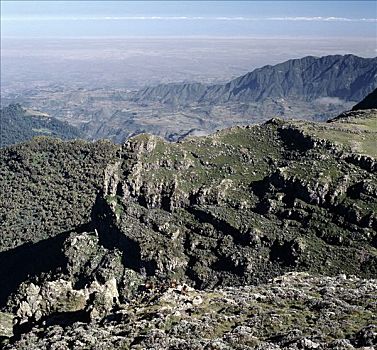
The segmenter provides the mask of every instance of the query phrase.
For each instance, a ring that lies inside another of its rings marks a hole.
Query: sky
[[[145,1],[5,1],[1,0],[1,38],[14,37],[21,38],[66,37],[70,38],[81,37],[164,37],[168,36],[239,37],[257,36],[277,37],[281,36],[294,37],[367,37],[372,38],[377,36],[377,6],[375,1]]]

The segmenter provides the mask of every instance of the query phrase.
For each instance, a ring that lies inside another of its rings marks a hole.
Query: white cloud
[[[321,105],[343,105],[347,102],[342,100],[337,97],[322,97],[317,99],[313,102],[315,102]]]
[[[2,21],[98,21],[106,21],[110,20],[115,21],[182,21],[208,20],[217,21],[297,21],[326,22],[366,22],[375,23],[377,22],[377,18],[356,18],[334,17],[320,17],[322,16],[310,17],[303,16],[295,17],[230,17],[226,16],[216,17],[190,16],[36,16],[24,17],[18,16],[16,17],[2,17]]]
[[[377,18],[356,18],[334,17],[324,17],[319,16],[315,17],[274,17],[268,18],[268,20],[283,21],[305,21],[324,22],[377,22]]]

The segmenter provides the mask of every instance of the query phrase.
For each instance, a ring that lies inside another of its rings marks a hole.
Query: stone
[[[5,337],[9,338],[13,336],[13,327],[14,315],[10,314],[11,313],[0,312],[0,339],[3,337]]]

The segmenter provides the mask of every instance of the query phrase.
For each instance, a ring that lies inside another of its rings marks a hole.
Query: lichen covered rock
[[[291,273],[279,277],[266,284],[254,286],[219,288],[215,290],[196,290],[186,285],[154,285],[140,293],[127,304],[121,304],[99,323],[92,319],[90,326],[82,322],[77,322],[63,327],[57,324],[46,327],[38,325],[11,345],[4,349],[18,349],[39,350],[52,348],[67,349],[111,349],[115,348],[148,349],[272,349],[276,350],[285,349],[353,349],[357,348],[372,349],[376,346],[376,314],[377,281],[342,276],[334,277],[314,277],[306,273]]]

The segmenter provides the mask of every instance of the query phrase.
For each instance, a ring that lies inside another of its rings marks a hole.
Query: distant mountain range
[[[114,93],[109,90],[69,90],[65,93],[55,89],[36,91],[15,101],[8,100],[12,105],[1,110],[1,145],[3,146],[27,140],[38,135],[49,135],[64,139],[85,138],[90,140],[109,139],[117,143],[122,143],[132,136],[142,133],[149,133],[160,136],[170,141],[177,141],[188,136],[206,135],[231,126],[260,123],[274,117],[285,119],[301,119],[315,121],[326,121],[350,109],[377,87],[377,58],[363,58],[352,55],[336,55],[318,58],[310,56],[299,59],[294,59],[272,66],[265,66],[224,84],[210,85],[199,83],[185,83],[163,84],[133,92]],[[375,91],[355,108],[377,108]],[[34,110],[44,111],[49,114],[43,114]],[[13,104],[20,101],[22,105]]]
[[[164,84],[153,87],[148,87],[141,90],[133,96],[133,101],[156,101],[169,104],[183,104],[193,102],[203,103],[207,102],[216,104],[230,102],[259,102],[269,98],[295,98],[306,101],[310,101],[325,97],[329,97],[349,101],[359,101],[377,86],[377,58],[364,58],[349,54],[347,55],[335,55],[320,57],[309,56],[299,59],[293,59],[273,66],[269,65],[256,69],[223,85],[206,85],[199,83],[184,83]]]
[[[44,113],[25,109],[19,104],[12,104],[6,107],[5,107],[0,110],[0,121],[1,125],[0,140],[0,146],[2,147],[29,140],[36,136],[52,136],[61,139],[69,139],[82,138],[83,134],[76,128],[67,123],[51,117]]]

